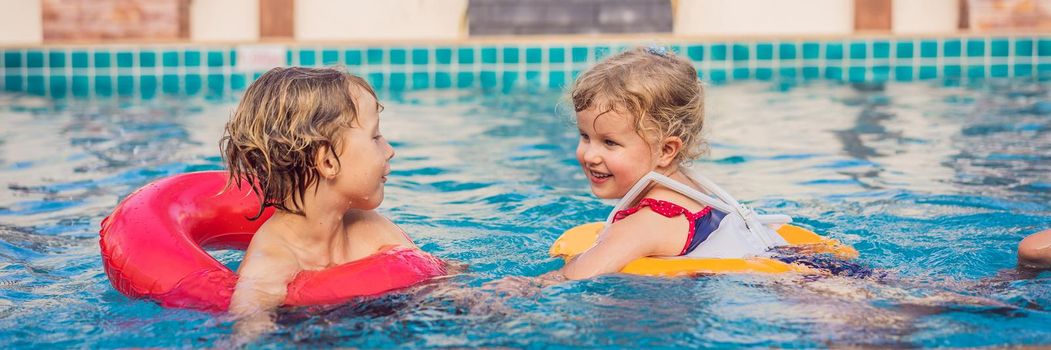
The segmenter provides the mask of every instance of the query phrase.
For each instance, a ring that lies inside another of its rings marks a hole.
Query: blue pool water
[[[960,84],[923,82],[880,85],[809,84],[794,86],[746,81],[710,88],[708,132],[712,152],[695,166],[761,211],[791,214],[801,225],[853,245],[862,253],[857,263],[878,272],[867,278],[739,275],[665,279],[614,275],[537,289],[530,278],[561,266],[561,261],[547,257],[547,248],[567,227],[604,218],[612,204],[591,197],[573,156],[576,140],[567,105],[558,91],[434,90],[380,93],[387,107],[382,117],[383,130],[398,151],[382,210],[409,233],[425,251],[470,265],[466,273],[385,296],[355,300],[344,306],[282,312],[277,332],[252,344],[259,347],[607,347],[725,347],[926,346],[1051,345],[1051,273],[1026,275],[1015,272],[1015,245],[1025,235],[1051,226],[1051,85],[1009,80]],[[127,299],[111,287],[101,267],[97,233],[100,221],[129,192],[155,179],[190,171],[220,169],[217,142],[234,103],[230,100],[79,101],[0,95],[0,262],[0,347],[201,347],[223,345],[231,332],[230,321],[212,314],[164,309],[148,302]],[[241,256],[238,251],[217,251],[213,254],[234,268]]]

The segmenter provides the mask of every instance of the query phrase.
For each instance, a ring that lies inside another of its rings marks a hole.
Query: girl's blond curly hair
[[[315,165],[317,153],[326,150],[338,159],[336,152],[340,145],[339,135],[356,121],[358,108],[352,94],[352,88],[357,85],[375,97],[375,91],[361,78],[339,70],[326,68],[280,67],[269,70],[248,87],[225,128],[224,135],[220,142],[220,149],[229,171],[229,183],[240,185],[245,180],[262,203],[254,219],[260,217],[266,207],[273,207],[300,215],[307,188],[319,182],[320,177]]]
[[[632,49],[612,56],[595,65],[580,75],[571,88],[571,98],[576,113],[596,107],[601,113],[614,110],[625,112],[634,118],[636,132],[652,143],[673,135],[683,141],[683,147],[674,160],[680,165],[693,161],[706,152],[707,146],[701,135],[704,123],[704,89],[696,70],[689,61],[663,48],[648,47]]]

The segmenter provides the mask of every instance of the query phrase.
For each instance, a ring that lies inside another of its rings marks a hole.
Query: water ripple
[[[710,88],[706,137],[712,149],[695,167],[762,212],[790,214],[797,224],[854,246],[862,255],[855,263],[874,271],[873,277],[725,276],[666,279],[617,275],[540,287],[533,278],[560,267],[563,261],[547,256],[547,248],[566,228],[605,219],[613,203],[592,197],[574,156],[577,134],[561,91],[430,90],[380,93],[385,106],[382,130],[397,150],[381,211],[402,227],[425,250],[468,267],[464,273],[383,296],[364,298],[343,305],[281,311],[278,330],[253,347],[586,347],[789,347],[1048,346],[1051,300],[1051,273],[1014,272],[1015,244],[1028,233],[1051,226],[1051,137],[1051,93],[1044,82],[1006,80],[977,82],[921,82],[908,84],[736,83]],[[125,298],[114,290],[102,270],[97,243],[97,226],[122,197],[152,180],[185,172],[222,168],[216,143],[234,102],[176,99],[147,102],[56,100],[0,95],[0,114],[11,127],[0,133],[0,181],[8,190],[0,195],[0,344],[5,347],[219,347],[232,330],[228,319]],[[236,269],[243,253],[225,250],[209,252],[225,265]]]

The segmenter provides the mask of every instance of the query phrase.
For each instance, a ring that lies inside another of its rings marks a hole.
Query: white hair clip
[[[662,57],[668,57],[668,52],[667,48],[659,46],[650,46],[646,48],[645,47],[645,51],[651,54],[656,55]]]

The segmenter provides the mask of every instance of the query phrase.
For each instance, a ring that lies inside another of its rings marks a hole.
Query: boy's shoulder
[[[395,226],[392,221],[377,211],[375,210],[351,210],[344,214],[344,222],[347,223],[347,228],[351,230],[363,230],[367,232],[373,232],[377,230],[388,230]]]
[[[261,256],[270,259],[276,258],[281,259],[287,259],[296,260],[295,252],[290,249],[289,244],[285,239],[283,235],[275,231],[278,228],[262,226],[256,233],[252,240],[250,245],[246,251],[246,255],[250,253],[256,256]]]
[[[245,252],[245,263],[249,257],[260,257],[267,261],[290,261],[294,262],[298,265],[299,260],[297,255],[286,238],[295,234],[292,226],[275,222],[272,217],[257,230]]]
[[[355,222],[371,222],[388,221],[388,219],[384,216],[374,209],[368,210],[350,210],[344,213],[344,220],[347,220]]]
[[[265,227],[257,231],[245,253],[238,271],[242,279],[250,280],[270,285],[266,288],[278,288],[274,286],[287,284],[296,273],[302,269],[302,265],[297,255],[281,236],[267,231]]]
[[[353,210],[346,213],[344,219],[346,223],[346,234],[353,240],[361,242],[374,242],[378,245],[393,244],[412,246],[412,242],[403,230],[395,224],[388,218],[375,210]]]

